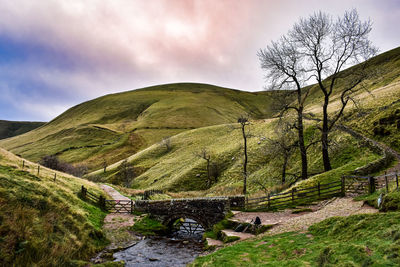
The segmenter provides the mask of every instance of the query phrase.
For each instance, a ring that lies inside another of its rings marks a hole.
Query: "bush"
[[[62,161],[58,159],[59,158],[55,155],[46,155],[38,162],[42,165],[51,169],[63,172],[68,173],[77,177],[81,177],[87,174],[88,170],[87,166],[82,164],[78,164],[74,165]]]

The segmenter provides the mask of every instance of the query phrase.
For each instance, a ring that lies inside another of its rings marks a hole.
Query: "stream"
[[[115,261],[124,261],[126,267],[141,266],[158,266],[162,267],[173,266],[185,266],[192,261],[203,252],[203,245],[201,241],[202,233],[201,231],[194,234],[187,233],[185,228],[181,227],[179,230],[170,236],[166,237],[148,237],[140,241],[134,245],[126,249],[113,254]],[[191,222],[188,219],[184,222]]]

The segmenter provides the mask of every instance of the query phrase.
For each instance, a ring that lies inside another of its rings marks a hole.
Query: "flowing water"
[[[149,237],[142,240],[133,246],[113,254],[115,261],[124,261],[127,267],[134,266],[158,266],[162,267],[173,266],[185,266],[192,261],[203,252],[201,239],[202,233],[197,231],[195,234],[188,234],[182,225],[179,231],[168,237]],[[185,222],[194,222],[188,219],[187,218]]]

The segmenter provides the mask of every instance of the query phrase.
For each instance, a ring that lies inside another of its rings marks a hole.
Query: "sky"
[[[256,52],[287,32],[298,19],[320,10],[335,16],[341,16],[345,11],[356,7],[362,20],[370,18],[373,22],[373,29],[370,35],[372,42],[383,52],[400,46],[400,0],[337,0],[333,1],[307,0],[114,0],[70,0],[66,1],[56,0],[0,0],[0,120],[49,121],[72,106],[103,95],[161,84],[180,82],[200,82],[248,91],[261,91],[266,85]]]

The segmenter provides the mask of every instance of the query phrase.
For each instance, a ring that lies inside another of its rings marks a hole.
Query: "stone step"
[[[244,240],[256,236],[254,235],[249,233],[237,232],[233,231],[235,230],[227,229],[223,229],[225,230],[221,230],[223,236],[224,236],[225,241],[226,240],[230,238],[229,237],[238,237],[239,239],[237,240]],[[226,237],[228,237],[229,238],[225,238]]]

